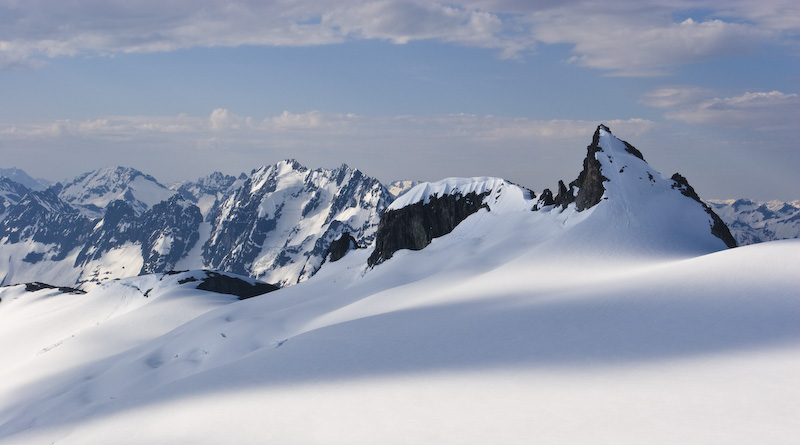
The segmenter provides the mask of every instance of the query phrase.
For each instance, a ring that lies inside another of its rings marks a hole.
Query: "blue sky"
[[[605,122],[617,136],[640,148],[652,166],[667,176],[679,170],[706,198],[800,199],[800,63],[800,8],[795,1],[474,1],[470,2],[352,1],[233,2],[213,1],[0,1],[0,167],[19,167],[34,175],[58,181],[102,166],[123,165],[138,168],[165,183],[202,176],[216,170],[234,174],[291,157],[312,168],[350,165],[386,182],[396,179],[436,180],[451,176],[500,176],[538,190],[576,177],[595,126]]]

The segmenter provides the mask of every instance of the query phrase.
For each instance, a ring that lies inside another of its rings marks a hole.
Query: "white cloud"
[[[797,128],[797,116],[800,116],[800,97],[796,94],[787,94],[779,91],[763,92],[746,92],[740,95],[731,97],[713,97],[711,91],[691,86],[661,88],[648,93],[643,100],[644,104],[665,109],[665,118],[696,125],[706,125],[747,128],[764,131]]]
[[[108,55],[117,53],[171,51],[188,48],[251,45],[274,46],[300,46],[334,44],[354,39],[379,39],[401,44],[416,40],[431,39],[472,47],[497,49],[502,58],[519,58],[534,50],[538,43],[571,45],[575,64],[606,71],[613,75],[642,76],[665,74],[675,66],[753,50],[766,41],[796,44],[800,22],[800,10],[795,1],[777,0],[716,2],[712,1],[583,1],[553,2],[485,1],[439,2],[396,0],[332,2],[320,0],[303,0],[274,2],[197,0],[192,2],[130,1],[122,0],[45,2],[0,0],[0,69],[40,67],[48,58],[83,55]],[[708,9],[712,14],[675,21],[674,17],[685,11]]]
[[[549,13],[536,15],[534,34],[538,40],[551,44],[560,43],[573,44],[574,56],[568,60],[578,65],[607,71],[610,75],[646,77],[667,74],[672,67],[685,64],[699,62],[722,56],[750,52],[756,49],[759,43],[770,37],[769,33],[750,25],[711,20],[698,22],[690,18],[678,23],[667,20],[657,21],[629,15],[620,16],[609,14],[575,16]]]
[[[663,108],[669,108],[698,102],[698,98],[708,97],[713,95],[713,91],[707,88],[688,85],[680,85],[676,86],[668,86],[659,88],[646,93],[639,102],[652,107]]]
[[[302,113],[284,111],[278,115],[259,119],[237,115],[224,108],[217,108],[206,118],[183,115],[173,116],[113,116],[83,121],[59,120],[54,122],[0,125],[0,135],[19,138],[50,138],[66,136],[93,138],[148,138],[160,134],[168,136],[175,135],[187,138],[198,136],[206,138],[249,139],[255,136],[270,137],[288,135],[294,138],[305,137],[323,142],[327,136],[333,135],[352,139],[371,138],[380,135],[399,137],[415,135],[459,138],[493,142],[547,139],[554,140],[587,137],[601,122],[630,135],[638,135],[651,130],[657,125],[652,121],[636,118],[624,120],[616,119],[600,121],[565,120],[535,120],[527,118],[516,118],[459,114],[452,115],[368,117],[353,114],[327,113],[314,110]],[[304,130],[298,136],[297,130]]]

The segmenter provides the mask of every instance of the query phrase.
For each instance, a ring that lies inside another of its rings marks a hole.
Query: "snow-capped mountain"
[[[581,224],[597,225],[594,231],[602,241],[595,239],[581,239],[573,241],[584,248],[611,240],[618,246],[625,246],[633,239],[636,246],[634,251],[678,254],[710,252],[737,245],[723,221],[697,195],[686,179],[677,173],[668,179],[649,166],[638,149],[612,135],[608,128],[602,125],[597,129],[584,161],[584,168],[568,188],[561,180],[556,197],[548,190],[543,191],[536,202],[534,192],[496,178],[452,178],[434,183],[422,183],[409,190],[391,204],[381,219],[376,238],[376,247],[369,260],[370,265],[376,265],[390,258],[399,249],[419,250],[430,244],[433,239],[448,234],[463,220],[482,209],[506,212],[527,209],[559,216],[549,217],[531,229],[548,233],[547,224],[566,224],[568,220],[582,220]],[[582,214],[590,210],[604,216],[596,217]]]
[[[41,191],[47,188],[53,184],[53,182],[42,178],[35,179],[27,174],[26,172],[21,169],[14,167],[10,168],[0,168],[0,177],[5,177],[17,183],[22,185],[31,190]]]
[[[346,231],[360,244],[367,245],[372,242],[381,212],[391,201],[390,195],[379,181],[345,165],[333,170],[319,169],[311,170],[292,160],[288,160],[255,170],[239,189],[228,197],[216,210],[209,240],[204,246],[203,255],[209,266],[255,277],[262,280],[282,285],[294,284],[313,275],[321,265],[328,247]]]
[[[92,217],[102,215],[103,210],[111,201],[120,200],[126,202],[134,211],[139,216],[154,205],[167,199],[175,193],[161,184],[152,177],[132,168],[124,167],[110,167],[95,170],[88,172],[65,184],[58,193],[60,198],[68,203],[83,208],[88,216]]]
[[[352,239],[352,246],[371,247],[374,256],[370,264],[381,263],[399,249],[421,249],[437,237],[447,234],[463,219],[484,207],[493,208],[500,204],[496,197],[526,197],[514,206],[529,206],[541,212],[562,212],[571,206],[580,212],[611,198],[625,216],[614,224],[624,224],[629,231],[656,232],[664,224],[659,215],[667,215],[671,230],[678,233],[702,219],[727,246],[736,244],[710,206],[702,202],[683,176],[662,177],[633,146],[617,139],[603,126],[595,134],[579,177],[567,185],[561,181],[555,194],[546,189],[539,194],[497,178],[453,178],[435,183],[396,180],[391,189],[403,195],[390,206],[391,215],[383,219],[385,237],[379,237],[377,252],[373,247],[381,213],[392,201],[391,193],[376,180],[346,166],[335,170],[309,169],[291,160],[253,170],[252,175],[231,176],[216,172],[192,182],[184,182],[167,189],[151,177],[133,169],[120,167],[96,170],[44,191],[31,191],[9,179],[0,177],[0,283],[8,284],[29,281],[48,281],[60,285],[89,287],[105,281],[145,273],[179,269],[213,268],[233,271],[282,285],[293,284],[312,276],[321,266],[331,244],[345,234]],[[742,244],[800,235],[793,205],[749,204],[739,200],[723,208],[715,205]],[[333,259],[347,251],[349,241],[342,244]],[[703,233],[696,236],[698,246],[708,243]],[[653,207],[671,205],[672,213]],[[427,209],[428,197],[437,203]]]
[[[796,238],[800,238],[800,201],[784,202],[779,201],[759,202],[743,199],[734,200],[708,200],[709,204],[714,210],[725,222],[739,245],[745,245],[775,240]]]
[[[293,284],[314,274],[321,264],[329,245],[347,231],[363,246],[372,242],[379,215],[392,199],[378,181],[346,166],[333,170],[309,170],[292,160],[255,170],[252,178],[227,176],[217,173],[167,190],[150,177],[128,168],[102,169],[83,175],[62,188],[57,186],[41,192],[32,192],[4,178],[0,182],[5,217],[0,222],[0,283],[7,284],[31,281],[53,282],[59,285],[90,287],[109,280],[145,273],[208,267],[234,271],[282,284]]]
[[[797,435],[796,407],[800,396],[800,275],[800,240],[778,241],[731,249],[715,218],[682,176],[665,177],[645,163],[640,152],[600,127],[577,179],[554,194],[537,194],[496,178],[454,178],[416,186],[384,212],[373,248],[355,249],[299,284],[244,301],[205,293],[180,281],[203,274],[141,276],[107,283],[83,295],[61,294],[51,289],[28,292],[21,286],[0,289],[0,347],[9,366],[0,368],[0,444],[167,443],[518,443],[795,443]],[[307,172],[287,161],[255,172],[239,192],[242,207],[270,222],[277,213],[290,214],[288,195],[304,195]],[[402,247],[369,265],[383,238],[407,232],[423,234],[420,249]],[[419,229],[383,223],[384,219],[401,217]],[[421,221],[452,228],[437,235]],[[233,202],[221,204],[219,212],[240,212]]]

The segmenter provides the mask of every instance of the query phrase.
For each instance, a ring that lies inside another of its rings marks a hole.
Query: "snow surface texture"
[[[745,199],[731,200],[709,200],[708,203],[726,224],[739,245],[745,245],[774,240],[800,238],[800,201],[784,202],[779,201],[757,202]]]
[[[39,325],[2,324],[9,327],[2,338],[15,340],[2,376],[1,443],[525,442],[532,437],[558,442],[591,440],[674,443],[721,441],[791,443],[798,427],[798,242],[769,243],[691,259],[628,264],[618,261],[599,266],[549,263],[540,257],[547,249],[477,247],[468,221],[428,249],[396,257],[363,276],[363,252],[350,255],[301,285],[209,312],[170,333],[158,336],[151,327],[155,313],[162,317],[203,311],[191,305],[206,303],[187,294],[184,305],[166,315],[133,308],[144,301],[135,289],[105,295],[115,310],[88,304],[67,314],[41,306],[45,301],[70,307],[65,299],[99,298],[99,289],[85,296],[18,296],[14,320],[27,308],[31,319],[49,315],[60,331],[44,338],[35,329]],[[138,320],[122,324],[124,319],[97,324],[99,319],[118,310]],[[525,232],[526,221],[506,221],[500,228]],[[430,264],[447,264],[453,257],[465,259],[436,272]],[[147,276],[122,282],[145,288]],[[126,295],[140,299],[126,304],[116,302]],[[574,270],[591,270],[575,281]],[[148,336],[136,342],[120,335]]]
[[[585,211],[549,207],[536,212],[510,205],[480,210],[421,251],[400,251],[376,268],[366,268],[368,249],[355,250],[302,283],[244,301],[221,300],[152,275],[112,282],[85,295],[55,295],[52,290],[24,294],[20,287],[0,289],[0,350],[9,351],[0,372],[0,444],[182,443],[795,443],[800,429],[800,240],[778,241],[731,249],[711,234],[701,206],[672,189],[667,181],[615,151],[610,134],[604,149],[610,165],[632,174],[606,189],[606,199]],[[145,300],[139,289],[155,288]]]

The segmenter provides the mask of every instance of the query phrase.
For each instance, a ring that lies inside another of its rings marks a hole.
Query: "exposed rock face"
[[[25,284],[26,288],[26,292],[34,292],[45,289],[58,289],[61,293],[76,294],[85,294],[86,292],[82,290],[69,287],[59,287],[51,285],[46,283],[38,282],[30,282]]]
[[[601,149],[599,145],[601,129],[610,132],[607,126],[599,125],[594,135],[592,143],[587,148],[587,155],[583,162],[583,169],[575,180],[569,183],[568,187],[564,185],[563,181],[559,181],[558,194],[551,199],[553,193],[547,189],[543,192],[537,207],[543,207],[549,205],[556,205],[564,208],[575,202],[578,211],[583,211],[599,203],[605,191],[603,182],[608,180],[601,172],[602,168],[595,155]],[[630,145],[625,143],[631,153],[643,160],[641,153]]]
[[[196,287],[197,289],[238,296],[238,300],[242,300],[265,294],[279,289],[278,287],[270,284],[258,281],[251,283],[243,279],[212,271],[204,271],[206,275]]]
[[[378,226],[375,244],[375,248],[368,261],[369,266],[374,266],[392,257],[395,252],[401,249],[419,250],[427,246],[433,238],[439,237],[451,232],[459,223],[482,208],[489,208],[483,204],[483,199],[489,192],[478,194],[473,192],[465,195],[460,194],[439,196],[431,196],[428,203],[418,202],[396,210],[387,210],[382,216]]]
[[[155,205],[142,216],[139,226],[140,239],[144,261],[141,273],[155,273],[173,268],[197,243],[199,239],[199,226],[203,219],[200,209],[184,200],[181,196],[176,195],[169,199]]]
[[[713,223],[711,229],[711,233],[722,240],[730,248],[736,247],[737,243],[729,229],[719,216],[713,211],[709,205],[702,201],[694,190],[689,184],[686,178],[676,172],[671,178],[675,183],[672,187],[679,190],[684,195],[700,203],[712,219]]]
[[[43,191],[33,191],[28,193],[17,204],[10,207],[5,217],[0,224],[0,239],[9,244],[19,243],[25,241],[30,241],[44,245],[50,246],[46,253],[40,252],[42,257],[56,261],[63,260],[72,250],[86,242],[93,225],[91,220],[81,215],[78,210],[59,199],[51,188]],[[28,262],[39,260],[39,255],[27,256]]]
[[[198,208],[187,202],[179,195],[175,195],[169,199],[157,204],[140,216],[136,215],[135,211],[127,202],[120,200],[113,201],[106,207],[104,217],[95,224],[75,262],[75,266],[85,266],[88,262],[99,259],[113,249],[127,243],[140,245],[143,264],[139,273],[154,273],[171,269],[197,242],[199,237],[198,230],[202,217]]]
[[[339,238],[332,242],[326,253],[325,258],[333,262],[337,261],[344,257],[350,250],[361,248],[355,238],[348,232],[344,232]]]

